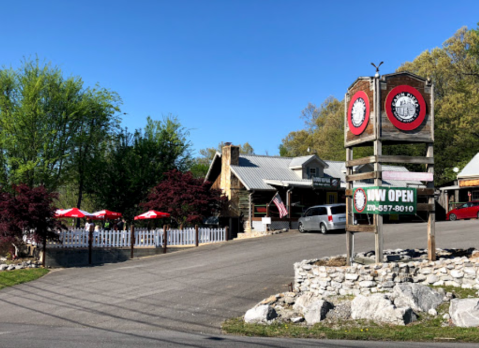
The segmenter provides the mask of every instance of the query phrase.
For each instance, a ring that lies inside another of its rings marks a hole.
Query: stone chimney
[[[222,149],[222,156],[221,183],[220,187],[222,188],[225,195],[231,200],[232,196],[231,192],[232,184],[232,180],[231,165],[239,165],[239,146],[235,146],[230,143],[226,143],[226,145]],[[233,186],[236,186],[235,182],[238,181],[234,179]]]

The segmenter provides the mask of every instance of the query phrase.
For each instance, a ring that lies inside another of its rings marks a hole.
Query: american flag
[[[279,211],[280,218],[282,218],[287,215],[288,215],[288,212],[283,202],[282,201],[280,196],[278,192],[277,192],[273,199],[274,204],[276,205]]]

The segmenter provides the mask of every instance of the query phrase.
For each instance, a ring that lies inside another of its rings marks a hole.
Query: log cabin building
[[[238,146],[227,145],[222,148],[222,153],[217,152],[210,165],[205,181],[212,183],[212,188],[222,190],[229,200],[228,210],[222,212],[223,223],[227,219],[234,238],[238,232],[260,232],[266,230],[262,222],[262,217],[271,217],[270,229],[292,228],[296,229],[298,225],[298,219],[306,208],[315,205],[345,202],[345,175],[346,171],[345,162],[323,160],[315,154],[297,157],[287,157],[240,154]],[[279,212],[272,200],[278,192],[288,211],[289,215],[279,218]],[[384,186],[411,187],[424,187],[421,182],[392,181],[384,182]],[[363,173],[373,171],[373,166],[368,164],[354,167],[354,173]],[[384,165],[383,170],[408,171],[405,167]],[[359,183],[360,186],[373,186],[373,180],[369,179]]]

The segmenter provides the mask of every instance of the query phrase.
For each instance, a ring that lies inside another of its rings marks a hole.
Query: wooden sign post
[[[352,256],[352,234],[358,232],[374,232],[376,263],[383,262],[383,215],[392,214],[398,211],[405,214],[410,210],[400,210],[400,204],[396,207],[382,205],[374,215],[373,224],[367,225],[355,225],[353,203],[353,188],[360,187],[363,180],[374,180],[374,187],[382,187],[383,180],[414,180],[427,182],[427,189],[417,189],[417,196],[428,196],[428,203],[418,203],[414,211],[428,211],[428,260],[435,260],[435,224],[433,175],[434,171],[433,146],[434,138],[434,99],[433,86],[429,81],[408,72],[402,72],[380,76],[378,72],[375,77],[360,77],[349,87],[345,97],[345,137],[346,159],[346,197],[347,216],[346,220],[347,260],[349,266]],[[382,150],[383,144],[392,145],[399,145],[408,143],[427,143],[427,153],[425,157],[417,156],[384,156]],[[382,163],[426,164],[426,173],[393,172],[382,170]],[[373,146],[375,155],[354,160],[353,149],[358,146]],[[369,197],[362,191],[357,198],[359,205],[366,204]],[[357,166],[372,164],[374,168],[373,172],[361,172]]]

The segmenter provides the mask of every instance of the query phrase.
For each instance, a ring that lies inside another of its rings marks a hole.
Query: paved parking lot
[[[10,323],[39,325],[50,325],[56,327],[88,328],[120,333],[124,331],[154,331],[168,329],[177,331],[218,334],[220,325],[224,319],[241,315],[260,300],[272,294],[287,290],[287,284],[293,281],[293,263],[305,259],[345,253],[345,233],[323,235],[319,233],[299,234],[296,230],[284,234],[205,246],[191,250],[120,263],[94,267],[57,270],[36,281],[0,291],[0,325]],[[478,246],[479,221],[437,222],[437,248]],[[403,224],[399,225],[387,225],[385,229],[385,248],[404,248],[427,247],[426,224]],[[364,233],[356,236],[356,251],[365,251],[374,249],[374,235]]]

